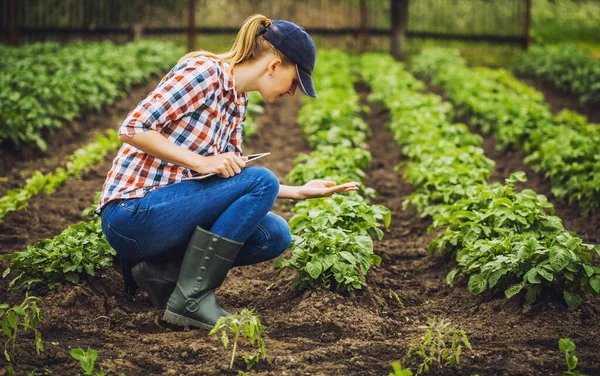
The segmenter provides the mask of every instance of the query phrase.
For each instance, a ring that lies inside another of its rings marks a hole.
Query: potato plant
[[[65,122],[71,121],[86,111],[97,110],[123,96],[132,85],[147,81],[153,75],[164,73],[184,52],[181,48],[167,42],[143,40],[119,46],[108,42],[92,43],[74,42],[64,46],[54,42],[40,43],[14,48],[3,48],[0,57],[2,72],[0,76],[0,101],[2,105],[0,112],[0,141],[8,141],[17,145],[26,144],[36,146],[44,151],[47,147],[42,135],[43,130],[60,128]]]
[[[473,124],[479,126],[485,133],[494,132],[500,148],[522,148],[527,154],[526,163],[530,164],[535,171],[543,173],[551,182],[553,195],[570,202],[578,202],[581,212],[586,215],[596,213],[600,208],[600,161],[597,157],[600,152],[600,132],[597,126],[587,124],[586,119],[568,112],[554,116],[545,102],[541,94],[519,83],[506,71],[497,71],[486,69],[467,67],[465,62],[455,50],[434,49],[425,51],[414,59],[412,69],[415,73],[431,77],[434,83],[442,87],[450,98],[460,107],[460,113],[469,115]]]
[[[450,322],[433,317],[427,319],[427,325],[425,328],[425,334],[411,345],[404,359],[405,361],[411,358],[419,358],[420,363],[416,376],[429,371],[432,365],[436,365],[440,368],[445,367],[457,367],[460,363],[460,359],[463,349],[473,350],[465,332],[452,326]]]
[[[0,223],[10,212],[25,209],[33,196],[40,194],[44,194],[49,195],[55,192],[56,188],[62,185],[69,179],[76,178],[80,178],[82,173],[86,172],[92,167],[103,161],[106,155],[119,147],[123,143],[118,139],[117,132],[113,130],[110,130],[103,135],[99,135],[95,141],[75,151],[72,155],[68,157],[65,167],[58,167],[54,172],[45,174],[37,171],[28,179],[23,187],[8,191],[4,196],[0,197]]]
[[[4,345],[4,356],[8,362],[14,362],[15,358],[17,338],[21,330],[26,331],[30,330],[34,332],[35,338],[35,346],[38,356],[44,349],[41,333],[36,327],[41,320],[42,312],[40,307],[43,303],[40,298],[27,295],[20,305],[16,305],[12,307],[6,303],[0,304],[0,324],[2,328],[2,332],[6,338]]]
[[[370,205],[368,198],[375,194],[373,189],[361,187],[359,191],[320,199],[306,200],[296,203],[290,225],[294,237],[290,258],[279,258],[274,264],[278,271],[289,268],[298,272],[298,278],[291,284],[296,287],[316,289],[325,288],[346,292],[362,288],[366,282],[366,274],[372,265],[379,265],[381,258],[373,253],[373,238],[382,239],[383,233],[382,226],[389,227],[392,215],[388,209],[380,205]],[[326,179],[338,182],[361,181],[372,157],[368,151],[357,147],[365,141],[369,131],[361,115],[364,110],[359,103],[359,97],[348,77],[353,77],[352,60],[349,55],[335,50],[320,54],[319,61],[320,71],[313,77],[319,88],[319,101],[307,101],[299,113],[299,124],[308,136],[308,142],[315,150],[309,154],[301,154],[295,161],[295,168],[286,176],[289,182],[300,185],[314,179]]]
[[[578,361],[578,359],[575,355],[575,351],[576,347],[574,343],[570,339],[566,338],[567,339],[559,339],[559,350],[565,354],[565,358],[567,365],[568,370],[562,373],[563,376],[578,376],[582,374],[576,369]]]
[[[232,369],[237,350],[238,342],[246,341],[252,346],[257,346],[259,350],[253,355],[241,354],[248,370],[258,363],[259,361],[263,359],[266,353],[266,346],[264,340],[261,336],[264,332],[260,319],[257,314],[256,316],[253,310],[243,309],[240,313],[232,316],[225,316],[220,318],[213,329],[209,332],[209,335],[216,335],[220,332],[220,339],[224,347],[227,348],[230,342],[230,336],[233,336],[233,345],[231,358],[229,368]]]
[[[474,294],[499,291],[509,298],[523,291],[526,303],[532,303],[548,288],[556,289],[562,293],[567,304],[573,308],[578,307],[588,294],[596,295],[600,294],[600,267],[591,264],[593,249],[600,253],[600,247],[585,244],[575,235],[565,230],[560,219],[553,215],[554,209],[545,197],[531,190],[515,191],[514,184],[526,180],[524,173],[515,173],[503,184],[490,184],[486,182],[493,169],[493,162],[486,158],[480,146],[481,137],[470,137],[464,125],[451,123],[453,110],[433,96],[420,93],[422,86],[417,84],[389,57],[368,54],[360,58],[366,82],[374,81],[372,100],[382,100],[393,116],[388,125],[410,161],[402,165],[404,176],[416,188],[405,204],[410,204],[420,215],[433,217],[432,228],[447,229],[433,240],[429,248],[431,253],[439,252],[458,265],[446,277],[451,286],[458,275],[469,277],[468,288]],[[453,65],[462,62],[457,54],[432,52],[416,64],[416,71],[434,71],[439,64]],[[568,113],[561,114],[573,129],[587,129],[587,122]],[[495,78],[524,95],[529,91],[501,74],[495,73]],[[389,72],[390,78],[375,76],[368,67],[378,67],[377,72]],[[439,80],[444,82],[445,76],[440,75]]]
[[[79,281],[82,275],[95,275],[95,269],[113,265],[113,256],[117,254],[110,246],[102,233],[100,217],[95,215],[92,219],[69,226],[62,233],[51,239],[42,239],[32,246],[28,246],[26,251],[9,254],[1,255],[0,260],[10,260],[9,266],[2,274],[3,278],[7,277],[12,270],[18,270],[22,272],[10,282],[9,289],[25,285],[30,286],[36,283],[43,283],[52,288],[54,283],[65,280],[75,283]],[[84,211],[84,215],[89,215],[96,206],[92,206]]]
[[[574,45],[547,46],[535,45],[528,50],[517,55],[512,64],[512,70],[520,75],[547,79],[566,92],[579,96],[582,103],[600,103],[600,62],[579,49]]]

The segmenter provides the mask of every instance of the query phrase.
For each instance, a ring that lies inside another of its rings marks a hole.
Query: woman
[[[292,239],[286,220],[270,212],[276,198],[301,199],[329,196],[334,193],[356,190],[359,183],[354,182],[338,185],[330,181],[315,180],[299,187],[281,185],[270,170],[256,166],[244,167],[248,157],[242,157],[242,131],[249,91],[258,91],[270,103],[286,94],[293,95],[298,85],[305,94],[316,97],[311,75],[315,65],[316,51],[313,41],[303,29],[290,22],[279,20],[272,21],[261,15],[255,15],[245,21],[230,51],[219,55],[199,50],[184,56],[149,95],[130,113],[119,128],[119,138],[124,142],[108,174],[97,209],[102,218],[102,229],[110,244],[122,258],[127,291],[136,291],[131,276],[140,288],[148,293],[153,305],[166,308],[163,320],[176,325],[212,328],[220,317],[227,315],[215,298],[214,289],[221,285],[231,267],[253,264],[275,258],[288,248]],[[181,180],[193,173],[218,175],[202,180]],[[137,263],[130,271],[129,263]]]

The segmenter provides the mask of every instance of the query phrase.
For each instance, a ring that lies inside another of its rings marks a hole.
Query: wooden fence
[[[428,38],[452,40],[482,41],[494,43],[509,43],[527,46],[530,17],[531,0],[173,0],[0,0],[0,32],[4,42],[14,44],[50,39],[95,38],[128,39],[146,35],[189,34],[191,40],[195,34],[207,35],[236,33],[245,18],[253,13],[262,13],[273,19],[286,19],[303,26],[311,35],[348,36],[359,38],[362,49],[366,48],[368,36],[389,36],[392,40],[392,50],[399,48],[401,54],[403,38]]]

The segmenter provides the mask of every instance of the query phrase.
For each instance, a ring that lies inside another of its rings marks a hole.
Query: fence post
[[[15,0],[8,0],[8,17],[7,40],[8,45],[18,45],[18,36],[16,26],[16,11]]]
[[[368,41],[367,18],[367,0],[360,0],[360,24],[359,49],[360,53],[365,53]]]
[[[188,42],[188,52],[195,51],[195,42],[196,38],[195,29],[195,0],[188,0],[188,26],[187,30]]]
[[[530,36],[531,14],[531,0],[525,0],[526,1],[526,5],[525,26],[525,32],[523,44],[523,49],[528,50],[530,43]]]
[[[396,59],[400,60],[404,58],[405,48],[405,34],[408,22],[409,0],[391,0],[391,53]]]
[[[133,21],[131,27],[131,40],[135,41],[139,40],[142,36],[143,32],[143,19],[144,13],[146,6],[147,0],[134,0],[134,8]]]

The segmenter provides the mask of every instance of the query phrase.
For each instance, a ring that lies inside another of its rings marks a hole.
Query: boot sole
[[[163,320],[171,324],[186,327],[193,326],[199,328],[206,329],[210,330],[214,328],[214,325],[209,325],[196,320],[191,319],[166,310],[163,316]]]
[[[166,301],[164,304],[160,304],[157,298],[152,289],[146,279],[143,275],[143,271],[139,270],[139,264],[132,268],[132,274],[134,279],[137,284],[143,291],[147,293],[150,299],[152,304],[156,307],[162,308],[162,309],[166,308]]]

